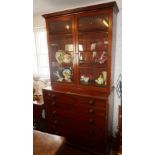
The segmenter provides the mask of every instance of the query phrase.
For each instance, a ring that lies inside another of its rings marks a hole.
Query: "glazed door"
[[[110,28],[109,15],[108,13],[93,13],[89,14],[79,15],[77,20],[78,34],[78,67],[79,85],[84,86],[100,87],[103,88],[107,86],[108,63],[109,45],[109,32]]]
[[[49,19],[47,23],[48,31],[49,52],[50,69],[51,79],[52,82],[66,83],[70,84],[75,82],[74,77],[75,72],[73,68],[74,68],[74,43],[73,45],[74,40],[73,33],[74,35],[73,24],[73,17],[71,16],[66,16],[68,17]]]

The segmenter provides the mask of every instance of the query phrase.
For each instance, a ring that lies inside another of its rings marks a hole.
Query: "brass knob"
[[[92,124],[94,123],[94,119],[89,119],[89,123]]]
[[[52,114],[55,115],[56,113],[56,111],[52,111]]]
[[[89,114],[93,114],[94,112],[94,110],[93,109],[89,109]]]
[[[51,97],[54,98],[57,96],[54,94],[52,94]]]
[[[92,147],[94,146],[94,143],[89,143],[89,146]]]
[[[58,121],[56,120],[55,119],[54,124],[58,124]]]
[[[89,130],[89,134],[92,135],[94,132],[94,130]]]
[[[51,96],[51,93],[48,93],[48,96]]]
[[[56,104],[54,101],[50,104],[53,106],[57,105]]]
[[[89,100],[88,104],[89,102],[89,105],[93,105],[94,104],[93,100]]]

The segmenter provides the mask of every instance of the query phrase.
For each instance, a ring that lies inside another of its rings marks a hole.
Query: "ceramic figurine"
[[[83,61],[83,58],[81,54],[80,59],[80,61]]]
[[[81,81],[87,83],[89,82],[89,77],[82,75],[81,76],[80,82]]]
[[[98,77],[99,78],[95,80],[96,83],[100,85],[104,84],[104,79],[102,75],[101,75]]]
[[[105,71],[102,72],[104,78],[105,86],[107,83],[107,72]]]
[[[71,70],[69,69],[64,69],[62,73],[64,77],[64,80],[67,82],[71,82]]]
[[[63,62],[68,64],[72,62],[72,58],[71,54],[67,54],[67,53],[63,55]]]
[[[63,61],[63,50],[58,50],[55,55],[55,57],[58,63],[61,64]]]
[[[105,76],[104,78],[105,72],[102,72],[100,75],[95,81],[98,85],[102,85],[105,84]]]
[[[57,81],[62,82],[63,80],[63,76],[62,78],[57,70],[54,74],[57,78]]]
[[[99,63],[101,64],[105,63],[106,59],[107,59],[106,54],[106,52],[104,50],[103,52],[99,59]]]

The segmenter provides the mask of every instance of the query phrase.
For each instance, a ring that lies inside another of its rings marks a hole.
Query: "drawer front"
[[[55,109],[62,109],[64,110],[82,114],[90,115],[94,116],[93,115],[102,117],[106,115],[106,102],[105,100],[89,98],[90,97],[84,97],[72,95],[65,94],[59,93],[50,93],[44,92],[44,99],[45,105],[47,108],[48,110],[50,108]],[[48,95],[49,94],[51,95]]]
[[[78,105],[80,105],[90,107],[98,108],[105,109],[106,107],[106,100],[102,99],[98,99],[90,97],[86,97],[80,96],[81,97],[77,97],[77,101]]]
[[[58,116],[56,117],[55,115],[55,117],[48,119],[48,126],[53,127],[61,128],[66,129],[73,129],[74,131],[78,131],[82,133],[93,135],[94,131],[98,130],[99,133],[99,131],[104,132],[104,130],[106,127],[103,122],[98,122],[98,120],[96,119],[94,119],[94,124],[89,123],[89,120],[85,121],[79,120],[81,121],[77,120],[73,120],[73,118],[63,118]]]
[[[67,124],[72,125],[72,124],[76,126],[77,125],[82,125],[80,126],[89,125],[97,125],[103,127],[105,126],[106,117],[105,116],[101,117],[100,117],[93,115],[85,115],[78,113],[73,112],[75,111],[69,111],[61,109],[48,109],[48,111],[46,111],[46,115],[47,119],[59,119],[61,121],[66,121]]]
[[[43,96],[44,100],[49,101],[55,101],[63,103],[69,102],[73,104],[74,102],[75,104],[76,100],[75,96],[67,94],[62,93],[58,93],[50,91],[43,91]]]
[[[65,102],[63,103],[58,101],[52,100],[54,101],[50,101],[46,102],[45,100],[46,106],[47,111],[53,111],[52,113],[54,114],[54,111],[56,111],[62,110],[68,112],[74,113],[78,113],[82,115],[96,116],[101,117],[105,117],[106,113],[106,109],[96,108],[92,107],[80,106],[79,105],[75,103],[76,104],[73,104],[69,102]]]

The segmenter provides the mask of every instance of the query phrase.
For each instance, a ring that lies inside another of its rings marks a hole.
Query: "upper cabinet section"
[[[63,11],[49,14],[43,15],[46,20],[47,34],[49,54],[50,71],[52,88],[59,90],[70,90],[78,91],[93,92],[93,91],[102,93],[110,91],[112,75],[113,70],[112,70],[114,47],[113,37],[114,33],[113,28],[115,25],[115,20],[116,14],[118,10],[115,2],[86,7]]]

